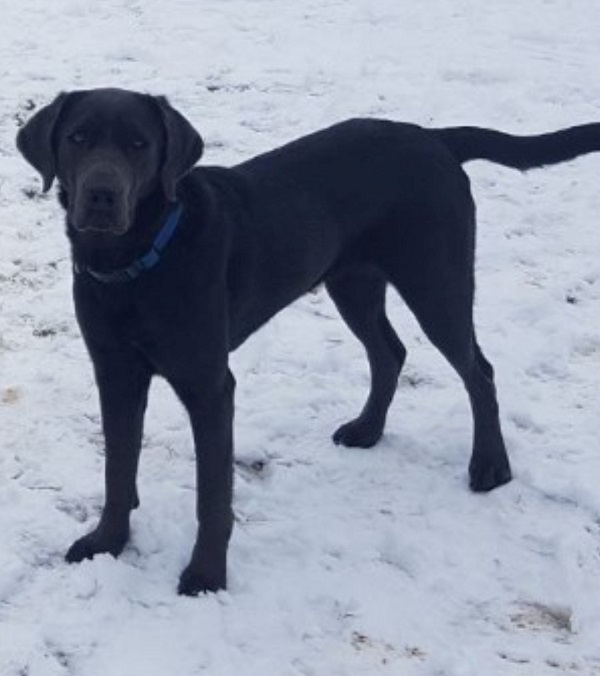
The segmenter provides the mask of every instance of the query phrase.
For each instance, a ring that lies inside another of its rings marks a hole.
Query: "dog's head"
[[[56,177],[67,196],[67,217],[71,226],[81,232],[92,231],[122,236],[134,222],[137,206],[157,191],[161,191],[167,201],[176,201],[176,184],[194,165],[202,154],[203,144],[200,136],[183,116],[171,107],[166,98],[107,88],[60,94],[52,103],[37,112],[20,130],[17,137],[17,146],[25,158],[42,176],[44,192],[48,191]]]

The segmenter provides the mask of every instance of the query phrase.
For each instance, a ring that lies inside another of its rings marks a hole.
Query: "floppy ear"
[[[178,181],[191,170],[202,155],[204,145],[200,136],[185,117],[173,108],[165,97],[155,97],[162,117],[165,131],[165,156],[161,174],[161,179],[164,192],[169,201],[176,202],[176,186]]]
[[[43,191],[47,192],[52,185],[56,172],[56,159],[52,141],[53,133],[68,95],[62,92],[52,103],[39,110],[19,131],[17,135],[17,147],[27,161],[41,174],[43,181]]]

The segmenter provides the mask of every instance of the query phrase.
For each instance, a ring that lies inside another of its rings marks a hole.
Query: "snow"
[[[599,119],[600,4],[565,0],[500,0],[489,4],[460,0],[169,0],[104,0],[26,0],[3,4],[0,31],[0,242],[0,676],[260,675],[287,676],[462,676],[600,674],[600,224],[599,155],[525,175],[481,162],[469,166],[479,213],[476,316],[480,341],[496,369],[503,426],[516,477],[511,484],[488,495],[472,495],[465,484],[472,429],[466,396],[456,376],[425,339],[402,303],[390,292],[390,313],[410,353],[383,441],[369,452],[336,448],[329,439],[334,429],[361,407],[367,386],[366,360],[321,289],[282,313],[233,356],[237,383],[235,528],[230,550],[228,591],[192,599],[176,596],[176,583],[195,537],[193,454],[190,432],[178,402],[162,382],[153,386],[140,477],[142,508],[134,514],[132,541],[119,561],[106,556],[70,567],[62,559],[68,545],[95,524],[102,501],[102,444],[93,375],[72,312],[68,253],[60,209],[13,147],[17,124],[62,90],[108,84],[169,95],[207,140],[206,163],[233,163],[349,116],[378,116],[430,125],[475,124],[528,134]]]

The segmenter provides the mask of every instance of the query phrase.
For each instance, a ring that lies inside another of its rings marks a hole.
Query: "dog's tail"
[[[472,160],[481,159],[521,170],[564,162],[588,153],[600,151],[600,123],[592,123],[540,135],[524,136],[517,136],[493,130],[474,127],[461,127],[433,129],[434,134],[443,142],[457,159],[461,163]]]

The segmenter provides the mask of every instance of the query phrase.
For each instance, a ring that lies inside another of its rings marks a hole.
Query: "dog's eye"
[[[69,135],[68,138],[73,144],[80,146],[86,145],[88,142],[88,137],[85,132],[81,131],[76,131]]]
[[[134,137],[136,138],[132,138],[129,142],[129,146],[133,149],[136,150],[140,150],[146,148],[148,144],[148,143],[145,139],[138,137]]]

